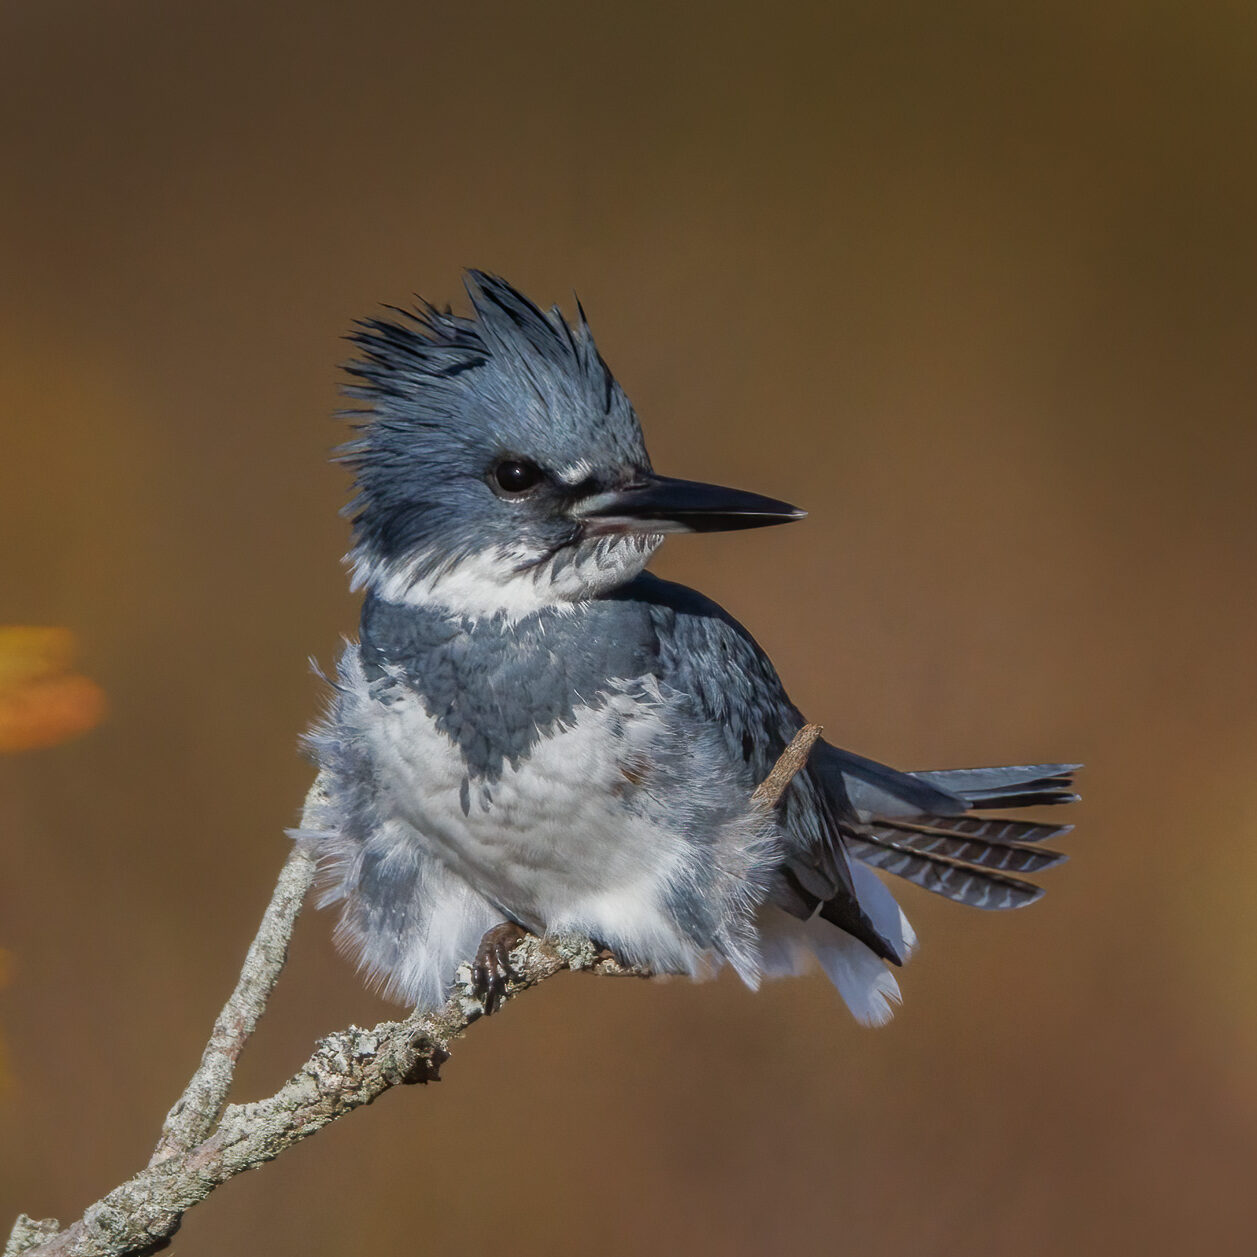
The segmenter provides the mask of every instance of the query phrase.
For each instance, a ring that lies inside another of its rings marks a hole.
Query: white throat
[[[480,552],[434,571],[420,573],[426,565],[424,556],[392,563],[373,560],[357,550],[346,557],[352,568],[351,589],[367,588],[386,602],[429,608],[437,607],[456,615],[477,619],[502,615],[512,623],[543,609],[575,609],[584,601],[629,581],[641,572],[664,538],[655,534],[621,534],[592,538],[561,554],[537,563],[540,556],[521,547]]]

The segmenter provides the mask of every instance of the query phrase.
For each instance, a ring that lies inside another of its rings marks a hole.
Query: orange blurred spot
[[[105,696],[98,684],[69,670],[77,650],[73,633],[65,628],[0,627],[0,753],[54,746],[91,729],[104,717]]]

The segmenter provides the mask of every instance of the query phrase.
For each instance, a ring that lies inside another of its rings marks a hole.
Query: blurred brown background
[[[344,479],[325,460],[348,321],[414,292],[459,303],[462,265],[498,269],[542,303],[582,296],[602,348],[637,405],[661,470],[749,486],[811,508],[797,530],[674,540],[656,566],[725,602],[769,648],[798,701],[839,743],[911,767],[1078,757],[1089,763],[1073,858],[1033,911],[989,917],[904,890],[924,945],[903,976],[906,1006],[885,1031],[859,1029],[820,977],[750,995],[731,978],[703,987],[560,980],[477,1028],[432,1088],[394,1093],[195,1209],[174,1245],[180,1254],[546,1253],[1251,1254],[1257,1235],[1257,706],[1253,407],[1257,322],[1257,12],[1250,3],[663,6],[43,2],[0,10],[1,622],[65,624],[78,632],[112,716],[78,743],[0,760],[0,941],[15,970],[0,1003],[9,1079],[0,1098],[0,1210],[67,1219],[142,1164],[240,964],[310,775],[294,741],[321,701],[306,656],[328,662],[356,616],[342,573]],[[285,980],[240,1073],[238,1097],[268,1093],[328,1030],[388,1014],[331,948],[327,914],[302,920]]]

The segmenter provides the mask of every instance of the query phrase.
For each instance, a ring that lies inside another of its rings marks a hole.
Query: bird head
[[[367,405],[349,414],[357,423],[356,437],[337,452],[355,474],[356,495],[346,509],[353,521],[352,580],[389,601],[441,605],[457,613],[522,615],[542,607],[580,602],[636,577],[669,532],[735,529],[786,522],[803,517],[799,509],[759,495],[655,475],[634,410],[598,352],[583,313],[572,328],[557,309],[543,312],[503,280],[474,270],[467,276],[473,316],[465,319],[425,304],[359,323],[351,337],[361,355],[346,367],[354,382],[344,392]]]

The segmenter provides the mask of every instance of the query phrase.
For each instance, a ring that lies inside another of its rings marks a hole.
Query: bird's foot
[[[510,953],[527,935],[527,931],[513,922],[507,922],[491,928],[483,937],[471,967],[472,972],[471,983],[473,994],[482,1002],[486,1016],[495,1013],[504,1002],[509,981],[518,977],[510,963]]]

